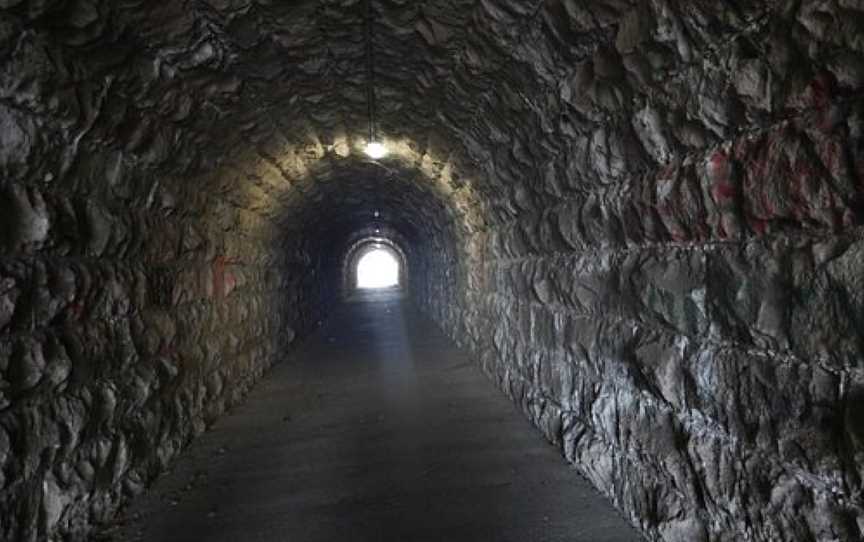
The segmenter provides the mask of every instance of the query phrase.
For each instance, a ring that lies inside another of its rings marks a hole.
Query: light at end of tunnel
[[[383,158],[388,152],[385,146],[379,142],[373,141],[366,144],[365,152],[370,158],[375,159]]]
[[[393,287],[399,285],[399,263],[393,255],[389,251],[377,247],[362,257],[357,264],[357,287],[361,289],[373,289]]]

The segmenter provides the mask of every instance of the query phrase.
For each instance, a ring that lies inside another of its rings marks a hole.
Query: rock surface
[[[140,492],[197,433],[233,405],[292,342],[318,324],[340,291],[343,257],[358,241],[380,229],[403,247],[415,299],[454,339],[474,352],[481,365],[579,469],[652,540],[857,540],[863,531],[864,428],[857,414],[864,399],[862,282],[864,199],[864,7],[856,0],[678,1],[373,0],[379,128],[392,154],[376,163],[361,157],[366,127],[363,1],[210,0],[199,3],[0,0],[0,518],[0,539],[83,539],[91,525],[109,519],[127,495]]]

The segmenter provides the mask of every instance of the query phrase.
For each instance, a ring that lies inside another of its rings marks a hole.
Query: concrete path
[[[378,294],[341,305],[321,331],[306,341],[290,360],[275,367],[243,403],[192,444],[173,469],[131,505],[114,539],[154,542],[205,541],[377,542],[414,541],[458,542],[636,541],[642,538],[577,474],[489,381],[433,324],[393,294]]]

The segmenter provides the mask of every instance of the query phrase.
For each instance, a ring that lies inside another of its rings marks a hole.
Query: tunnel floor
[[[117,525],[103,534],[102,539],[161,541],[569,541],[633,541],[642,539],[559,455],[453,343],[396,292],[363,294],[341,305],[326,324],[264,378],[243,403],[196,440],[168,472],[150,490],[133,501]]]

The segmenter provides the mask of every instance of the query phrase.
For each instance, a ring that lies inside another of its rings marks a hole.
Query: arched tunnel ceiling
[[[432,233],[431,229],[441,229],[452,225],[454,218],[446,200],[427,182],[415,180],[416,172],[396,167],[391,168],[369,161],[353,159],[341,164],[319,165],[309,172],[307,182],[291,191],[285,205],[294,211],[280,216],[280,224],[286,233],[308,231],[325,246],[343,241],[360,227],[376,228],[387,227],[400,232],[409,243],[421,245]]]
[[[760,118],[766,89],[728,93],[729,81],[719,80],[699,62],[731,62],[774,54],[778,70],[787,70],[795,52],[783,34],[814,32],[829,51],[852,33],[822,34],[816,24],[818,5],[811,9],[814,18],[788,30],[771,18],[785,9],[782,2],[737,2],[719,10],[710,0],[673,4],[616,0],[586,3],[563,0],[422,2],[374,0],[374,49],[380,128],[385,139],[405,140],[415,147],[431,149],[438,160],[453,162],[453,183],[469,182],[488,205],[486,220],[510,220],[521,211],[542,209],[569,193],[604,192],[691,150],[708,147],[728,137],[745,117]],[[49,80],[35,71],[27,93],[15,93],[16,105],[53,118],[54,129],[88,134],[87,143],[136,152],[139,168],[172,164],[175,170],[209,166],[239,149],[268,144],[276,136],[298,144],[356,142],[366,134],[364,39],[365,3],[361,0],[303,1],[96,2],[80,0],[72,2],[6,2],[10,15],[48,28],[63,45],[59,50],[11,32],[15,19],[4,22],[15,59],[7,69],[33,71],[32,65],[70,65]],[[803,66],[800,86],[766,90],[778,101],[771,109],[795,108],[813,75]],[[770,49],[748,42],[727,47],[729,38],[766,24],[778,46]],[[67,100],[39,99],[53,95],[58,84]],[[704,96],[693,97],[692,88],[704,88]]]

